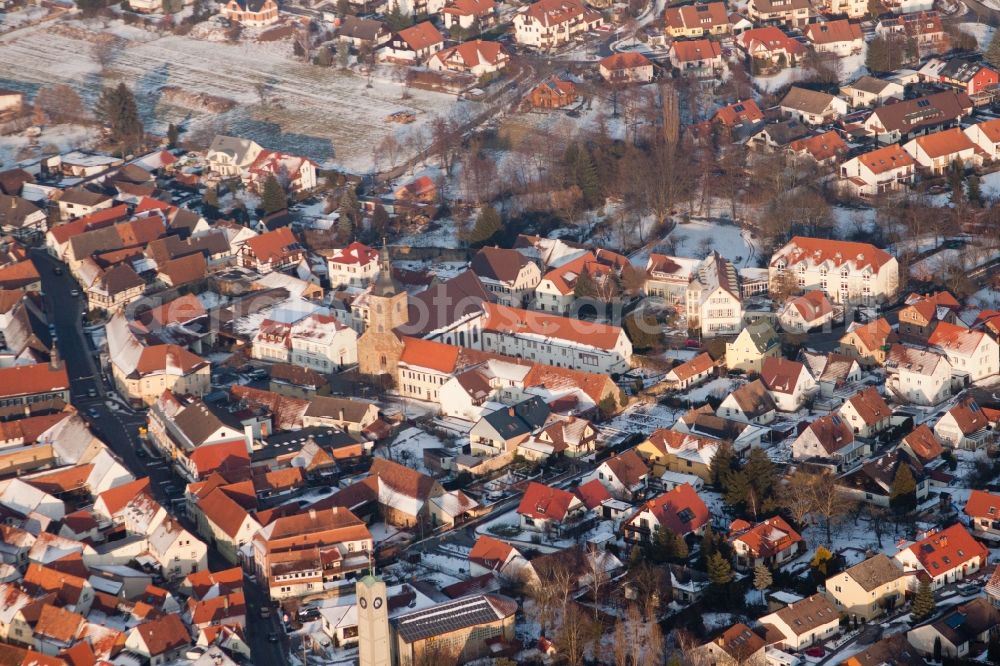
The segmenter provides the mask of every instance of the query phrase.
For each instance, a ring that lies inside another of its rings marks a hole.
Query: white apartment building
[[[540,0],[517,12],[513,20],[515,39],[518,44],[549,50],[570,42],[577,35],[594,29],[603,25],[603,18],[600,13],[588,7],[580,0]]]
[[[596,323],[483,302],[484,313],[480,323],[482,334],[479,338],[481,348],[509,356],[513,356],[553,366],[604,374],[621,373],[629,369],[633,346],[622,328],[608,324]]]
[[[772,286],[777,286],[788,272],[794,277],[796,287],[799,291],[820,290],[834,303],[868,305],[885,302],[895,297],[899,284],[897,260],[887,252],[870,244],[803,237],[796,236],[782,248],[773,254],[769,266],[769,279]]]

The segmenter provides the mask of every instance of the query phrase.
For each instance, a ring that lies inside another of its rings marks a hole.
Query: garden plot
[[[402,159],[412,147],[407,137],[425,127],[436,114],[447,114],[456,103],[455,96],[414,89],[402,100],[403,85],[395,79],[395,68],[380,68],[368,88],[366,79],[332,69],[307,65],[293,60],[290,42],[232,44],[197,40],[189,37],[145,32],[122,39],[124,46],[114,53],[105,76],[93,54],[95,38],[120,26],[114,22],[106,28],[94,24],[54,22],[20,30],[0,39],[0,85],[34,94],[41,85],[63,82],[77,89],[87,105],[92,105],[103,83],[120,79],[135,89],[144,121],[151,131],[164,133],[168,122],[180,123],[191,131],[222,132],[250,138],[265,146],[300,154],[358,172],[371,171],[376,147],[389,135],[395,135],[402,145],[397,159]],[[194,94],[211,95],[235,101],[234,109],[216,115],[204,110],[183,108],[163,102],[161,92],[166,85]],[[384,121],[386,116],[401,109],[416,112],[416,122],[404,127]],[[480,108],[477,103],[463,100],[466,111]]]

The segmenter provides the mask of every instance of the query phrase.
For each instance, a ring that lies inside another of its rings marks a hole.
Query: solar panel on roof
[[[945,618],[944,621],[951,629],[956,629],[965,623],[965,616],[959,612],[955,612]]]

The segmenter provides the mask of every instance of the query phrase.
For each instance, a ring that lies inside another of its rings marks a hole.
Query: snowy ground
[[[756,245],[747,232],[735,225],[719,221],[700,219],[693,219],[687,223],[678,224],[666,240],[675,243],[674,252],[667,252],[667,242],[650,246],[631,257],[633,264],[645,266],[650,252],[662,252],[678,256],[695,257],[705,257],[714,249],[738,267],[756,266]]]
[[[391,453],[391,458],[407,466],[427,474],[423,461],[424,449],[442,447],[446,444],[433,435],[411,426],[399,433],[388,449],[380,448],[376,450],[376,455],[389,458]]]
[[[77,125],[57,125],[44,128],[41,136],[30,138],[20,133],[0,137],[0,166],[7,168],[17,163],[37,161],[43,157],[86,147],[93,141],[94,135],[93,128]]]
[[[976,39],[979,43],[979,47],[985,51],[993,37],[993,33],[997,31],[993,26],[982,23],[963,23],[958,26],[963,30],[971,35],[975,35]],[[984,0],[983,4],[992,6],[995,9],[1000,9],[1000,4],[994,0]]]
[[[31,5],[14,11],[0,13],[0,33],[7,32],[18,28],[30,22],[39,20],[48,14],[48,10],[44,7]]]
[[[20,30],[0,38],[0,86],[20,90],[33,95],[42,84],[65,83],[77,88],[87,105],[92,103],[104,83],[122,80],[134,87],[148,130],[164,133],[168,122],[180,123],[192,129],[203,128],[207,133],[222,132],[254,139],[266,147],[286,150],[360,172],[371,170],[374,150],[384,138],[393,133],[404,146],[400,155],[411,152],[409,137],[425,128],[436,114],[448,114],[457,103],[456,96],[412,89],[408,99],[402,99],[403,84],[396,78],[400,70],[389,67],[379,69],[370,89],[363,77],[295,62],[290,40],[265,43],[246,41],[237,44],[203,41],[188,37],[157,34],[112,21],[106,28],[96,21],[53,21]],[[238,103],[233,110],[218,114],[166,104],[161,98],[162,88],[167,85],[227,98]],[[103,31],[121,36],[123,46],[115,51],[107,72],[103,72],[93,55],[95,42]],[[387,115],[400,109],[416,112],[416,123],[402,126],[384,121]],[[480,108],[478,102],[462,101],[462,109],[472,112]],[[257,89],[264,89],[267,102],[263,104]]]

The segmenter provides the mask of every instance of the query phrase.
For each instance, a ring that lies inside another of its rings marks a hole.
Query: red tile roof
[[[570,507],[580,502],[573,494],[565,490],[551,487],[532,481],[527,487],[517,510],[519,514],[540,520],[553,520],[560,521],[565,519]]]
[[[996,521],[1000,520],[1000,495],[993,494],[980,490],[972,490],[964,508],[965,514],[973,518],[985,518],[992,521]]]
[[[672,49],[676,58],[679,62],[692,62],[720,58],[722,51],[719,43],[708,39],[698,39],[696,40],[686,40],[673,42]]]
[[[779,516],[775,516],[744,530],[740,530],[738,534],[732,535],[730,540],[743,542],[754,557],[761,558],[772,556],[790,548],[802,541],[802,537],[783,519]]]
[[[435,44],[443,43],[444,37],[430,21],[425,21],[399,31],[398,35],[404,41],[415,51],[425,49]]]
[[[764,122],[764,114],[753,99],[748,99],[733,103],[718,110],[715,115],[715,120],[728,127],[733,127],[747,122],[751,123]]]
[[[906,167],[913,167],[916,161],[898,144],[892,144],[861,155],[856,158],[874,174],[878,175],[893,170]]]
[[[934,578],[954,569],[958,569],[979,556],[981,565],[986,562],[989,551],[971,535],[963,525],[955,524],[911,545],[909,549],[924,569]]]
[[[135,629],[142,639],[151,656],[162,655],[172,650],[178,649],[191,643],[191,638],[178,614],[169,614],[155,620],[138,625]]]
[[[943,453],[944,449],[942,445],[932,430],[926,424],[922,424],[903,438],[902,442],[907,445],[910,449],[923,464],[938,458]]]
[[[620,327],[601,323],[585,322],[580,320],[484,302],[483,306],[486,315],[482,330],[518,335],[526,334],[549,338],[555,338],[606,350],[614,348],[622,332]]]
[[[602,59],[599,64],[602,67],[609,70],[622,70],[650,66],[652,63],[642,53],[634,52],[626,52],[614,53]]]
[[[272,231],[261,234],[247,240],[246,245],[251,251],[256,259],[261,262],[273,263],[302,252],[294,235],[289,227],[281,227]]]
[[[468,555],[469,562],[474,562],[487,569],[498,570],[504,564],[511,553],[515,551],[514,547],[507,543],[488,535],[481,535]]]
[[[640,508],[639,512],[647,510],[654,515],[662,528],[667,529],[678,535],[683,535],[697,531],[707,524],[710,518],[709,509],[691,485],[684,483],[665,493],[648,501]]]
[[[611,495],[599,479],[593,479],[577,487],[575,493],[587,508],[591,510],[601,505],[603,502],[611,499]]]
[[[150,481],[148,477],[143,477],[134,481],[117,486],[101,493],[97,498],[103,501],[104,505],[110,516],[113,516],[123,509],[132,500],[141,493],[143,493],[152,498]]]
[[[199,476],[204,476],[216,470],[232,470],[249,468],[250,462],[245,443],[243,439],[200,446],[190,454],[190,459],[197,469]]]
[[[936,346],[946,350],[956,352],[966,356],[972,355],[979,346],[986,334],[982,331],[971,330],[961,326],[947,322],[940,322],[927,340],[930,346]]]

